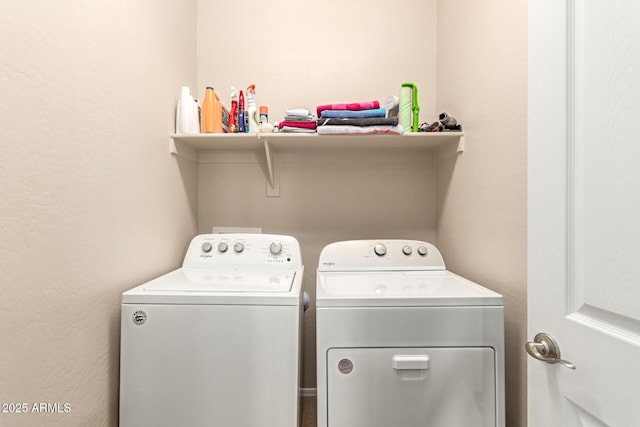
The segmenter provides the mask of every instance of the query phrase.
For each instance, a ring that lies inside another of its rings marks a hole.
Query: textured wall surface
[[[403,0],[392,2],[372,2],[365,0],[352,0],[347,2],[327,1],[319,3],[288,0],[229,2],[198,0],[198,94],[202,97],[206,86],[213,86],[228,105],[231,85],[243,90],[255,82],[257,104],[269,106],[269,121],[281,121],[287,108],[296,107],[314,108],[320,104],[377,100],[384,101],[389,95],[398,95],[402,82],[413,82],[419,86],[419,100],[422,115],[427,118],[435,113],[437,13],[437,0]]]
[[[526,338],[526,229],[527,71],[527,2],[522,0],[514,2],[493,1],[471,2],[460,0],[445,0],[438,3],[438,111],[446,111],[462,120],[467,148],[461,156],[449,150],[442,150],[437,158],[438,180],[438,213],[437,242],[444,255],[450,269],[504,295],[506,331],[507,426],[526,426],[526,355],[524,349]]]
[[[195,2],[176,1],[145,1],[1,2],[0,12],[0,236],[0,403],[27,403],[27,413],[0,413],[1,426],[116,426],[118,413],[120,292],[180,265],[188,239],[196,233],[196,165],[177,160],[168,153],[168,134],[173,131],[174,110],[180,84],[196,84]],[[33,404],[45,403],[44,410],[55,413],[34,413]]]

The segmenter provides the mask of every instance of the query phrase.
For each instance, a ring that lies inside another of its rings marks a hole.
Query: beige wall
[[[118,404],[120,292],[180,265],[188,239],[196,233],[196,166],[187,162],[180,164],[168,152],[168,134],[173,131],[174,110],[180,84],[196,85],[195,1],[142,1],[88,2],[79,0],[62,2],[2,2],[0,6],[0,339],[0,402],[9,403],[71,403],[69,414],[0,414],[0,426],[60,425],[65,426],[96,426],[117,425]]]
[[[463,120],[467,148],[461,156],[449,150],[442,150],[438,157],[438,213],[437,242],[450,269],[503,294],[505,299],[506,337],[507,426],[526,426],[526,356],[524,350],[526,338],[526,204],[527,66],[527,1],[508,2],[493,0],[474,2],[459,0],[445,0],[438,3],[438,111],[447,111]]]
[[[229,106],[230,85],[243,90],[250,84],[256,83],[256,97],[258,105],[268,105],[270,121],[281,121],[287,108],[296,107],[314,108],[319,104],[362,101],[376,99],[383,101],[390,95],[398,94],[401,82],[417,83],[422,116],[427,117],[435,115],[437,0],[402,0],[390,2],[359,0],[320,3],[285,0],[272,1],[248,0],[242,2],[207,0],[198,0],[198,94],[202,98],[206,86],[213,86]]]

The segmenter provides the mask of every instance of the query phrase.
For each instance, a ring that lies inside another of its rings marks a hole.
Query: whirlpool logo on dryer
[[[143,311],[142,310],[138,310],[133,313],[132,318],[134,324],[138,325],[142,325],[146,322],[147,318],[147,314]]]

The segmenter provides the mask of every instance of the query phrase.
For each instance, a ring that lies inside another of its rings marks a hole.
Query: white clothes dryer
[[[502,296],[446,270],[441,254],[432,244],[414,240],[364,240],[332,243],[321,252],[317,274],[316,305],[318,415],[318,427],[471,427],[504,427],[504,320]]]
[[[189,245],[182,267],[122,294],[121,313],[120,422],[121,427],[146,426],[222,426],[229,427],[298,426],[303,302],[302,284],[303,268],[299,245],[296,239],[290,236],[259,234],[207,234],[196,236]]]

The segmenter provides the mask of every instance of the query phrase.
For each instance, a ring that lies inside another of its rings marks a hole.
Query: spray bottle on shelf
[[[236,87],[231,87],[231,111],[229,117],[229,133],[236,133],[239,131],[238,124],[238,96]]]
[[[268,122],[268,106],[260,106],[259,109],[260,113],[259,118],[260,116],[260,120],[259,129],[260,133],[269,133],[274,131],[274,126]]]
[[[259,112],[260,112],[259,116],[259,120],[260,124],[264,123],[268,123],[268,106],[264,106],[264,105],[259,107]]]
[[[249,85],[246,90],[247,94],[247,108],[249,127],[249,132],[254,133],[259,133],[259,119],[256,101],[255,98],[255,84]]]
[[[239,93],[238,115],[238,126],[239,132],[243,133],[246,132],[245,125],[245,117],[244,104],[245,106],[244,99],[244,95],[242,90],[240,90]]]

